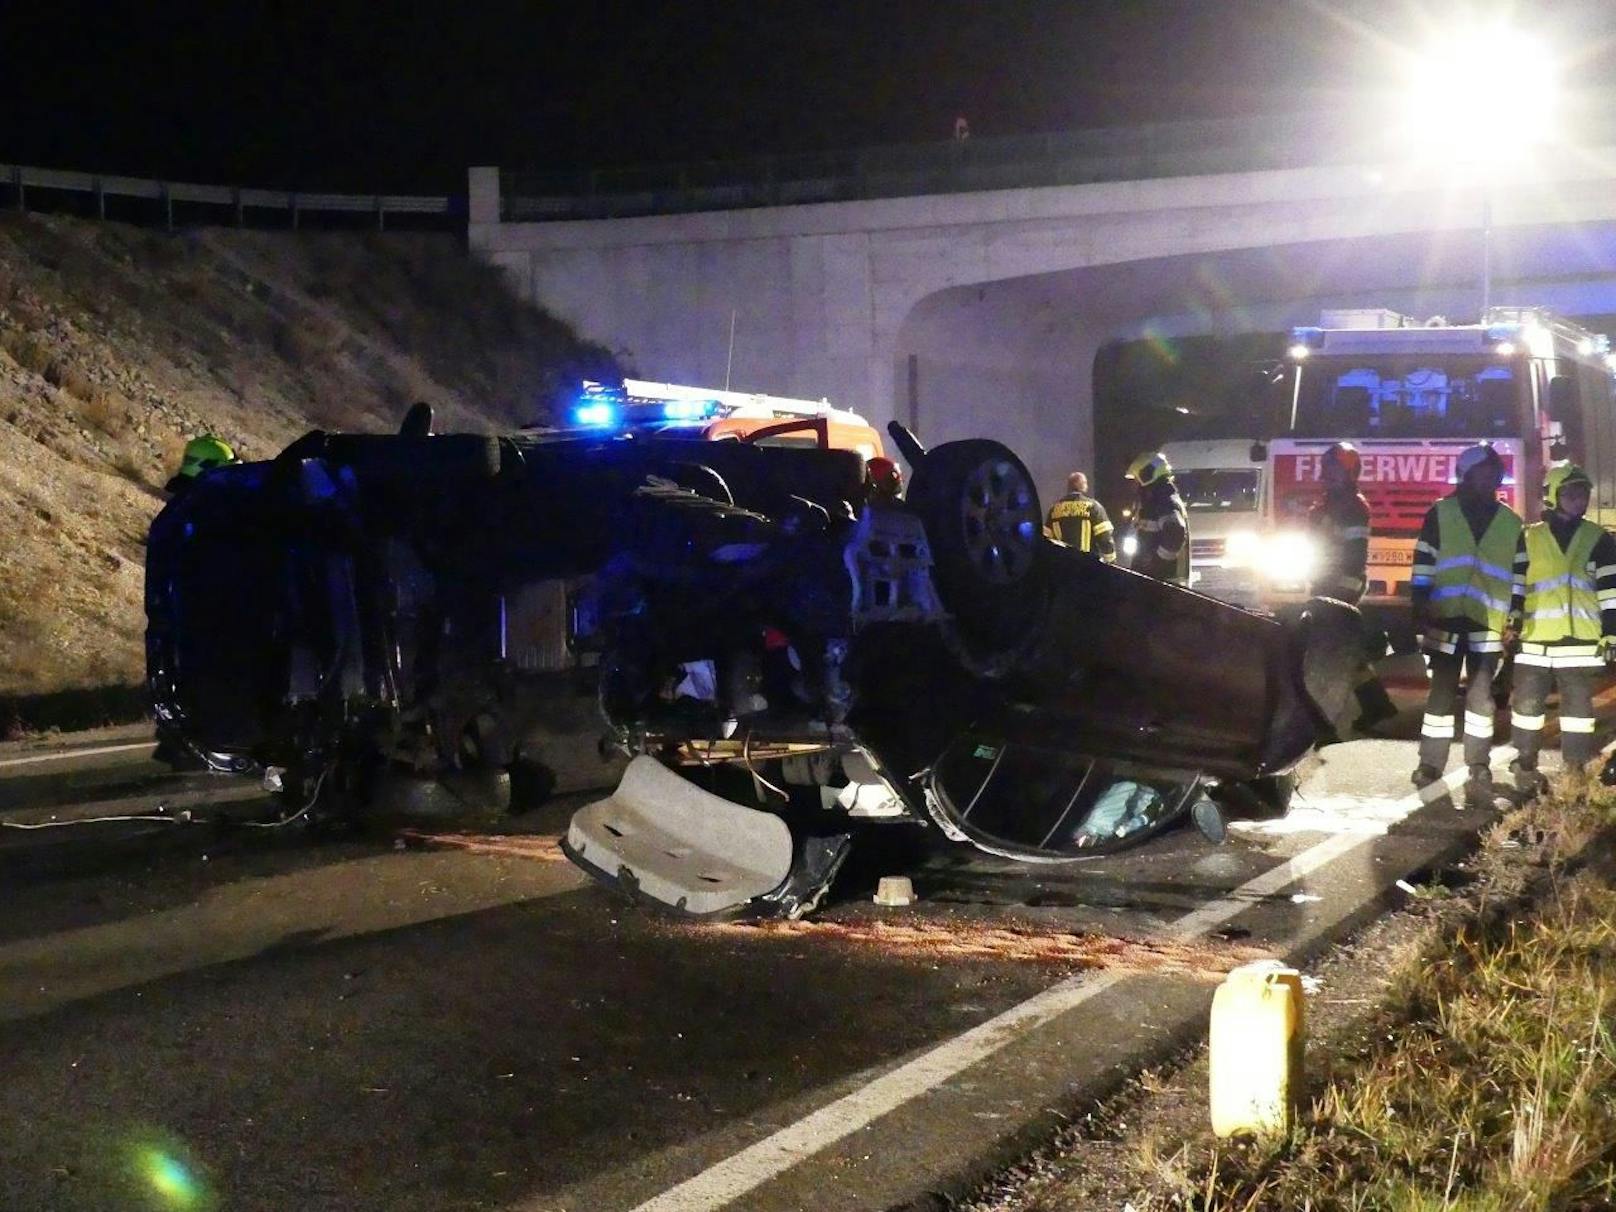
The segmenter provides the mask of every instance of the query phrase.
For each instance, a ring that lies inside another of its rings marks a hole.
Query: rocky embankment
[[[470,261],[453,236],[262,233],[210,229],[177,234],[49,216],[0,216],[0,588],[0,699],[137,682],[142,668],[144,538],[186,438],[210,430],[228,439],[246,459],[267,457],[310,427],[390,431],[413,400],[433,401],[443,428],[494,429],[543,418],[559,394],[582,377],[611,373],[611,356],[507,292],[495,271]]]

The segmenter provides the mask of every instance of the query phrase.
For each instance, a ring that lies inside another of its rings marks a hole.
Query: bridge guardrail
[[[119,197],[161,202],[166,226],[174,227],[174,203],[190,203],[232,208],[235,225],[244,226],[248,210],[287,213],[294,229],[304,214],[341,213],[374,215],[378,230],[385,230],[388,214],[454,216],[455,210],[450,196],[322,193],[188,183],[0,163],[0,186],[10,186],[15,209],[26,210],[29,189],[91,194],[95,197],[99,217],[106,218],[106,198]]]
[[[1255,117],[1200,120],[787,155],[602,169],[501,172],[501,212],[507,222],[588,219],[1077,184],[1379,161],[1390,151],[1392,131],[1359,109],[1327,109]],[[1585,98],[1563,124],[1588,146],[1616,145],[1616,106]]]
[[[1252,119],[1212,119],[1141,126],[760,157],[748,160],[708,161],[601,169],[502,172],[502,217],[510,222],[598,218],[1044,186],[1294,166],[1352,159],[1360,147],[1342,114],[1304,114]]]

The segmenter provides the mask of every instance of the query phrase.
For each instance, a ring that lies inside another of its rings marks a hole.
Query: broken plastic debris
[[[1417,888],[1405,880],[1399,879],[1395,881],[1395,886],[1406,893],[1412,896],[1419,896],[1420,892]]]
[[[1297,892],[1292,895],[1290,899],[1291,903],[1295,904],[1299,904],[1319,902],[1323,900],[1322,896],[1303,892]]]
[[[912,881],[908,876],[889,876],[880,878],[874,898],[874,904],[889,907],[902,907],[911,905],[916,901]]]

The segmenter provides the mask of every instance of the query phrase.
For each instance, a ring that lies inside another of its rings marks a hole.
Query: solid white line
[[[779,1131],[638,1206],[635,1212],[693,1212],[717,1209],[745,1195],[771,1179],[996,1052],[1028,1032],[1120,983],[1126,974],[1114,970],[1096,977],[1071,977]]]
[[[998,1051],[1038,1027],[1110,989],[1124,979],[1123,973],[1110,972],[1097,976],[1073,976],[740,1151],[636,1207],[633,1212],[714,1212]],[[1174,922],[1168,934],[1183,941],[1205,934],[1295,882],[1362,847],[1379,843],[1384,834],[1337,833]],[[1462,765],[1436,784],[1396,801],[1406,817],[1443,792],[1459,795],[1469,772]],[[1517,752],[1508,744],[1491,750],[1490,761],[1508,763]],[[1616,695],[1616,688],[1608,688],[1595,698],[1601,703]]]
[[[907,1102],[918,1097],[1057,1016],[1101,994],[1124,979],[1124,973],[1073,976],[909,1062],[636,1207],[635,1212],[713,1212]],[[1383,834],[1336,834],[1172,923],[1169,934],[1178,940],[1202,935],[1320,868],[1361,847],[1381,842]],[[1453,790],[1468,773],[1462,766],[1443,780]],[[1421,797],[1412,795],[1398,802],[1407,805],[1406,815],[1421,807]]]
[[[143,749],[151,750],[155,745],[155,741],[149,740],[141,742],[130,743],[86,749],[60,751],[25,757],[0,760],[0,768],[40,763]]]

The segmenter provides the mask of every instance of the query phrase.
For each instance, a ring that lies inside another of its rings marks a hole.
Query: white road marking
[[[0,760],[0,768],[13,767],[25,765],[144,749],[149,750],[155,748],[155,741],[149,740],[141,742],[121,744],[87,749],[66,750],[17,758],[13,758]]]
[[[1126,974],[1112,971],[1099,976],[1081,975],[1071,977],[915,1059],[639,1205],[633,1212],[714,1212],[996,1052],[1045,1023],[1095,997],[1122,981]],[[1177,920],[1169,929],[1170,938],[1186,940],[1201,936],[1329,863],[1377,842],[1380,834],[1349,832],[1336,834]],[[1468,772],[1461,766],[1425,793],[1444,785],[1451,794],[1461,788]],[[1405,817],[1422,806],[1422,796],[1416,793],[1394,803]],[[1504,746],[1493,753],[1507,763],[1515,751]]]

